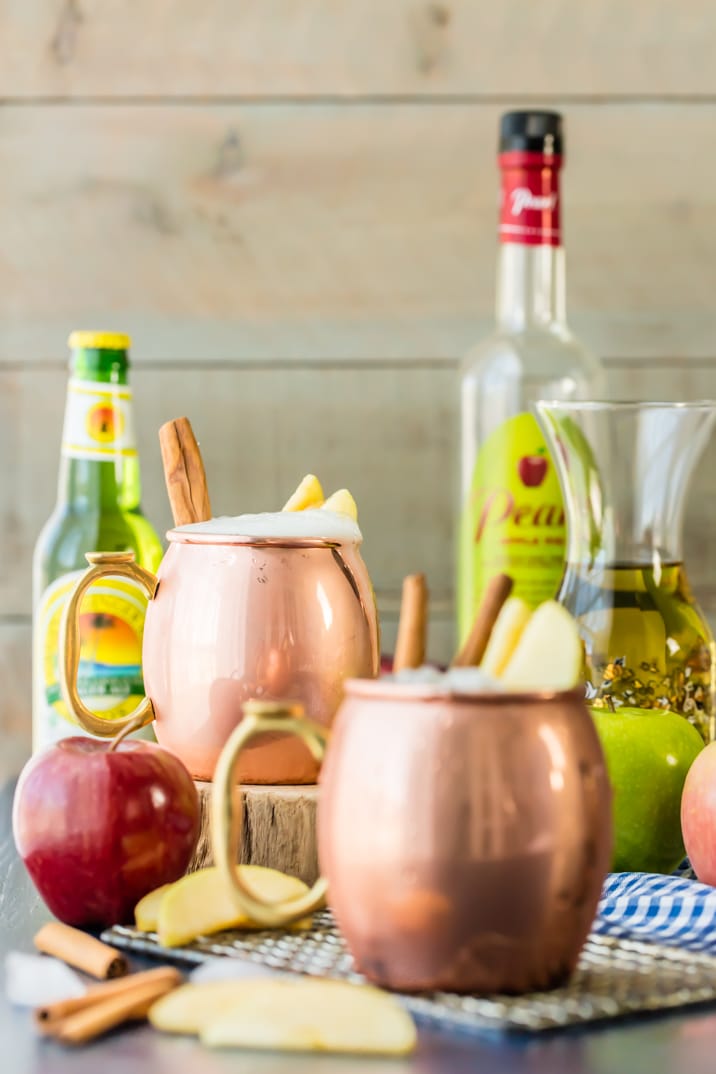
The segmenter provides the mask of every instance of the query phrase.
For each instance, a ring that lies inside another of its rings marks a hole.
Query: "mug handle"
[[[59,684],[62,697],[68,709],[86,732],[101,737],[114,737],[119,734],[127,734],[148,724],[154,719],[154,711],[151,699],[144,697],[137,707],[124,718],[110,720],[97,715],[87,708],[79,695],[77,681],[80,659],[80,606],[85,592],[99,579],[110,575],[129,578],[144,587],[150,599],[155,596],[159,583],[155,575],[134,562],[134,552],[94,552],[85,554],[90,567],[78,580],[67,601],[61,617],[59,637]]]
[[[219,758],[214,775],[211,804],[213,860],[230,884],[236,905],[256,923],[271,927],[287,924],[303,917],[324,905],[328,882],[321,876],[309,891],[294,898],[268,903],[256,898],[245,885],[236,866],[242,830],[242,805],[239,797],[239,810],[233,811],[233,793],[236,787],[235,771],[241,750],[252,737],[268,732],[294,733],[303,740],[319,763],[323,758],[328,735],[326,729],[304,718],[302,704],[291,702],[251,700],[242,705],[244,716],[227,741]]]

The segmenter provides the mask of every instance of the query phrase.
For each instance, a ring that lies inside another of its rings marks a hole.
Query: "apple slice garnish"
[[[322,509],[346,515],[357,522],[358,518],[357,506],[355,501],[348,489],[342,488],[334,493],[323,502]]]
[[[493,626],[480,666],[485,673],[497,678],[501,676],[512,656],[521,636],[531,617],[531,609],[520,597],[510,597],[503,605]]]
[[[301,481],[282,509],[283,512],[296,512],[312,508],[319,508],[325,499],[322,488],[317,476],[308,473]]]
[[[176,882],[160,897],[155,893],[159,905],[155,921],[149,911],[156,908],[145,899],[143,909],[138,905],[135,911],[138,926],[140,917],[148,931],[157,931],[161,945],[168,947],[181,946],[197,937],[230,928],[253,928],[257,925],[236,906],[230,884],[216,867],[209,867],[189,874]],[[243,881],[254,897],[266,902],[275,902],[293,898],[308,891],[307,885],[299,879],[275,870],[255,865],[240,865],[240,869]],[[305,919],[292,927],[297,928],[305,927],[311,919]]]
[[[558,691],[575,687],[581,679],[583,658],[582,644],[576,622],[570,613],[557,601],[547,601],[536,609],[523,629],[516,647],[501,677],[501,682],[506,688],[522,691],[543,690]]]

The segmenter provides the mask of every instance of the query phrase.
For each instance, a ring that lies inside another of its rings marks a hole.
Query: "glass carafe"
[[[535,405],[559,474],[567,515],[567,557],[558,598],[577,619],[584,643],[587,692],[596,707],[667,708],[682,714],[698,729],[705,741],[713,740],[716,691],[716,649],[710,628],[690,589],[683,561],[682,538],[684,509],[690,478],[710,435],[716,413],[716,402],[644,403],[540,402]]]

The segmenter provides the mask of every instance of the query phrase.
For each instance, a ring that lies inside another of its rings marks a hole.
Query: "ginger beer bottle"
[[[155,571],[163,554],[159,538],[140,508],[140,470],[134,434],[131,391],[128,382],[128,335],[81,331],[70,335],[71,361],[62,441],[57,504],[35,544],[33,571],[33,747],[35,751],[71,734],[84,734],[67,711],[60,695],[58,675],[58,639],[61,613],[72,585],[86,568],[85,551],[133,551],[138,563]],[[109,720],[128,714],[142,696],[141,649],[146,595],[129,580],[111,578],[92,588],[84,599],[81,615],[81,656],[78,682],[80,694],[88,707]]]
[[[485,586],[493,575],[506,572],[514,579],[514,593],[533,607],[556,595],[565,563],[565,519],[558,476],[531,406],[538,399],[604,398],[603,367],[568,329],[565,310],[565,266],[560,215],[560,174],[563,157],[562,117],[555,112],[531,111],[504,114],[500,124],[499,163],[502,178],[495,332],[466,355],[461,382],[461,508],[456,596],[460,640],[468,633]]]

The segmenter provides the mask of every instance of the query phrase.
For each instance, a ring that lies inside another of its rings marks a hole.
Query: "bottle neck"
[[[561,158],[551,154],[520,151],[503,152],[499,158],[502,180],[499,230],[500,248],[498,267],[496,314],[499,327],[512,331],[534,327],[549,329],[566,325],[564,252],[561,243],[559,178]]]
[[[79,510],[110,514],[138,509],[141,497],[141,485],[133,422],[131,389],[128,384],[128,362],[124,352],[81,350],[73,354],[66,403],[58,487],[58,503]]]
[[[566,328],[565,261],[563,248],[550,245],[523,245],[515,242],[499,246],[496,299],[496,318],[499,328],[512,332],[534,327],[545,329]]]

